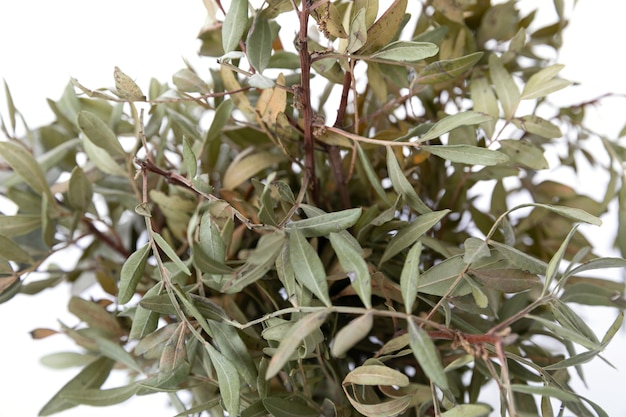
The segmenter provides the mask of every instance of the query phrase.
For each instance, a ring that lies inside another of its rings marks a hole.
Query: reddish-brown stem
[[[82,221],[93,235],[99,240],[121,255],[126,258],[130,256],[130,252],[127,250],[119,239],[115,239],[109,235],[102,232],[93,224],[91,220],[87,218],[83,218]],[[111,235],[116,237],[116,235]]]
[[[315,144],[313,132],[313,121],[314,117],[311,102],[310,77],[311,59],[308,49],[308,36],[307,31],[311,4],[310,0],[303,0],[302,5],[302,9],[299,15],[300,25],[296,46],[299,52],[301,71],[301,85],[296,91],[301,108],[303,120],[304,148],[305,156],[305,175],[307,176],[313,200],[317,203],[319,202],[319,185],[315,170]]]
[[[346,178],[343,171],[341,161],[341,157],[338,146],[334,145],[330,145],[328,148],[329,160],[338,189],[342,207],[344,210],[351,207]],[[344,121],[348,100],[348,96],[352,81],[352,73],[348,71],[344,74],[344,79],[341,98],[339,106],[337,110],[337,116],[333,127],[342,128],[344,127]]]

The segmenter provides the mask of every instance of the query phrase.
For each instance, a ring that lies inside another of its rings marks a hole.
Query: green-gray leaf
[[[459,113],[445,117],[436,123],[427,131],[425,135],[420,138],[418,142],[423,142],[434,139],[456,128],[461,126],[474,125],[489,121],[493,119],[490,115],[473,111],[467,111],[465,112]]]
[[[505,119],[511,120],[519,104],[520,98],[520,92],[513,78],[505,68],[499,57],[495,54],[491,54],[489,57],[489,63],[490,75],[495,87],[496,94],[497,94],[504,111]]]
[[[108,152],[113,156],[127,156],[117,137],[108,124],[101,120],[99,117],[92,113],[87,111],[82,111],[78,113],[77,119],[77,123],[81,131],[92,143]]]
[[[400,283],[401,291],[406,313],[411,314],[417,294],[420,275],[420,271],[419,267],[422,248],[422,243],[418,240],[410,250],[404,262],[400,279]]]
[[[499,143],[501,147],[500,151],[509,157],[509,159],[513,162],[535,170],[549,169],[549,164],[544,155],[543,149],[525,140],[500,140]]]
[[[292,227],[289,233],[290,259],[291,264],[296,275],[296,279],[320,299],[326,306],[332,306],[329,296],[325,270],[323,265],[317,253],[298,229]]]
[[[240,401],[240,379],[235,365],[209,343],[205,343],[205,347],[209,354],[212,363],[217,373],[220,395],[224,403],[226,410],[231,416],[235,416],[239,415]]]
[[[384,48],[370,57],[385,60],[404,62],[416,62],[436,55],[439,49],[435,44],[428,42],[395,41]]]
[[[39,416],[48,416],[76,406],[76,403],[67,400],[63,397],[64,393],[93,388],[99,388],[107,378],[115,362],[107,357],[101,357],[88,365],[77,375],[60,389],[43,407],[39,412]]]
[[[68,189],[68,202],[72,208],[81,211],[86,211],[92,203],[93,192],[91,183],[81,168],[76,165],[72,171],[69,182]]]
[[[237,48],[246,28],[248,19],[248,0],[233,0],[229,9],[226,14],[222,27],[222,44],[225,54],[235,50]]]
[[[150,250],[150,244],[148,243],[129,256],[127,260],[124,263],[121,269],[118,296],[118,303],[122,305],[127,303],[133,297],[137,285],[143,275]]]
[[[337,256],[341,266],[348,276],[355,291],[360,298],[366,308],[371,308],[371,290],[370,275],[367,264],[363,258],[362,249],[360,253],[349,240],[338,233],[330,233],[329,238],[332,246]]]
[[[275,376],[287,362],[293,353],[300,344],[304,338],[313,332],[319,329],[326,319],[328,315],[328,310],[321,310],[314,313],[308,314],[304,317],[300,319],[288,330],[274,354],[268,365],[267,372],[265,378],[268,380]]]
[[[331,350],[332,355],[336,357],[341,357],[351,348],[368,335],[373,325],[373,316],[369,311],[363,315],[358,317],[350,322],[339,331],[334,338]]]
[[[415,190],[402,171],[391,147],[387,147],[387,166],[391,182],[394,189],[398,194],[402,195],[406,202],[416,211],[421,214],[428,213],[432,211],[420,198]]]
[[[0,155],[8,164],[33,190],[39,194],[46,194],[50,202],[54,200],[43,172],[40,166],[34,158],[24,147],[17,144],[18,143],[4,141],[0,143]]]
[[[326,236],[332,233],[347,229],[353,226],[361,216],[362,208],[354,208],[335,212],[322,214],[289,223],[289,227],[296,228],[305,237],[311,237]]]
[[[476,146],[466,145],[436,145],[438,146],[423,145],[421,148],[435,155],[452,162],[473,165],[483,165],[488,166],[495,165],[507,162],[509,158],[506,154],[496,151]]]
[[[441,211],[432,212],[420,215],[410,224],[404,228],[403,228],[394,236],[386,247],[379,264],[381,264],[390,259],[398,253],[408,247],[412,245],[423,235],[440,221],[445,216],[450,212],[449,208]]]
[[[126,386],[116,388],[104,389],[103,390],[94,388],[79,390],[67,391],[62,394],[62,398],[73,403],[94,406],[108,406],[121,403],[127,400],[139,391],[139,386],[135,384],[131,384]]]
[[[409,344],[414,355],[427,377],[436,385],[444,390],[448,388],[447,378],[444,372],[441,360],[433,342],[426,331],[417,326],[413,320],[408,320],[409,340]]]
[[[254,22],[253,30],[249,32],[246,42],[246,52],[249,62],[258,73],[262,73],[268,66],[272,50],[272,35],[269,23],[266,19],[258,15]]]

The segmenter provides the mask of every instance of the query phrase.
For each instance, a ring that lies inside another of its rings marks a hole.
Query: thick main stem
[[[302,9],[299,14],[300,26],[297,42],[297,47],[299,52],[301,71],[301,87],[295,91],[300,96],[296,98],[300,101],[303,120],[304,145],[305,159],[305,175],[307,176],[313,199],[316,203],[319,202],[319,185],[315,170],[314,146],[315,144],[313,133],[313,110],[311,104],[311,96],[310,83],[311,75],[310,71],[311,65],[311,58],[308,49],[308,36],[307,31],[311,4],[310,0],[303,0],[302,5]]]

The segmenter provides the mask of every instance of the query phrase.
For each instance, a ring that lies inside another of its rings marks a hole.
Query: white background
[[[151,76],[166,82],[175,71],[184,67],[183,57],[203,71],[208,65],[208,60],[195,57],[199,43],[195,38],[204,21],[205,13],[201,0],[114,0],[102,1],[68,0],[25,0],[21,1],[0,1],[0,76],[9,83],[16,105],[32,128],[53,120],[44,98],[58,99],[70,76],[77,78],[83,85],[91,87],[111,86],[113,67],[118,66],[137,81],[146,92]],[[38,327],[58,328],[57,318],[72,324],[74,319],[65,311],[70,292],[66,285],[31,297],[20,295],[7,304],[0,305],[2,321],[0,344],[0,417],[35,416],[46,401],[64,384],[76,374],[76,369],[61,371],[41,367],[38,363],[39,357],[52,352],[78,350],[63,335],[34,342],[27,332]],[[571,14],[572,20],[565,36],[565,44],[558,62],[567,65],[561,76],[582,84],[554,97],[558,103],[578,103],[608,92],[626,93],[623,46],[626,39],[625,6],[621,0],[592,1],[580,0]],[[604,407],[611,417],[626,416],[626,404],[620,396],[626,374],[626,339],[622,330],[605,355],[620,371],[614,370],[598,359],[584,367],[589,389],[580,392]],[[63,417],[77,416],[148,415],[153,417],[170,416],[176,413],[167,407],[167,397],[153,394],[112,408],[81,407],[58,414]],[[606,99],[589,114],[589,126],[613,138],[626,122],[625,99]],[[614,217],[604,216],[604,227],[594,230],[584,229],[605,255],[616,255],[611,246],[616,232]],[[583,309],[582,314],[601,338],[617,313],[610,309]],[[604,179],[583,173],[580,178],[572,178],[571,183],[597,199],[605,187]],[[551,16],[552,2],[523,0],[518,3],[525,11],[537,6],[545,16]],[[0,98],[0,110],[7,121],[4,100]],[[124,384],[119,377],[109,385]],[[611,276],[621,280],[621,271]]]

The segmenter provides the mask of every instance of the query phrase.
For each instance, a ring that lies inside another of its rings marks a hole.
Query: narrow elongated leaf
[[[112,341],[108,339],[97,337],[95,339],[98,346],[102,354],[120,363],[125,365],[129,368],[139,373],[143,372],[141,368],[137,363],[131,354],[126,351],[120,344]]]
[[[454,289],[450,292],[452,286],[464,272],[467,266],[463,260],[462,256],[458,255],[451,258],[447,259],[425,271],[420,277],[418,288],[419,291],[427,294],[442,296],[448,294],[454,296],[458,296],[465,295],[471,292],[471,288],[467,283],[465,279],[461,279]]]
[[[350,241],[338,233],[330,233],[329,238],[332,246],[337,256],[341,266],[348,276],[355,291],[360,298],[366,308],[371,308],[371,290],[370,275],[367,264],[363,258],[363,252],[357,250]]]
[[[514,118],[513,123],[518,127],[530,133],[535,134],[547,139],[557,138],[563,136],[559,127],[540,117],[535,115],[529,115],[518,118]]]
[[[365,416],[372,417],[379,417],[398,416],[405,412],[413,402],[412,396],[408,395],[398,397],[390,400],[377,402],[374,404],[362,403],[352,397],[348,391],[346,385],[343,386],[346,396],[355,410]]]
[[[565,67],[561,64],[555,64],[542,69],[531,76],[528,80],[522,92],[522,99],[531,99],[543,97],[553,92],[569,86],[571,82],[561,79],[557,79],[553,78]]]
[[[500,140],[499,143],[501,147],[500,151],[509,157],[512,162],[519,164],[532,169],[540,170],[549,168],[549,164],[544,155],[543,149],[525,140]]]
[[[357,50],[357,54],[362,55],[367,55],[378,50],[391,42],[397,32],[407,7],[408,0],[395,0],[389,7],[373,25],[367,30],[367,40],[361,49]]]
[[[32,263],[33,260],[29,253],[25,251],[22,247],[10,239],[4,236],[0,235],[0,246],[2,249],[0,252],[0,259],[5,259],[3,260],[21,263]]]
[[[606,346],[613,338],[617,332],[621,327],[622,324],[624,320],[624,313],[622,310],[617,316],[615,320],[611,326],[609,328],[603,338],[601,342],[603,346]]]
[[[95,355],[73,352],[56,352],[58,353],[48,354],[40,359],[40,363],[45,366],[54,369],[64,369],[77,366],[87,365],[96,359]]]
[[[352,384],[371,386],[376,386],[380,385],[404,387],[409,385],[409,380],[406,375],[392,368],[382,365],[362,365],[347,374],[342,383],[343,385]]]
[[[92,143],[108,152],[113,156],[127,156],[117,137],[108,124],[106,123],[96,115],[87,111],[82,111],[78,113],[77,120],[77,124],[81,131]]]
[[[375,21],[378,14],[379,4],[379,0],[355,0],[354,10],[358,11],[364,8],[365,14],[365,24],[368,28],[372,26]]]
[[[41,224],[41,216],[39,215],[20,214],[12,216],[0,215],[0,234],[7,237],[20,236],[36,230]]]
[[[73,403],[94,406],[108,406],[121,403],[127,400],[137,393],[140,387],[134,383],[126,386],[116,388],[104,389],[103,390],[92,388],[80,390],[68,391],[63,393],[62,397],[66,400]]]
[[[98,167],[103,173],[116,176],[127,176],[127,174],[106,150],[98,146],[85,137],[83,141],[83,147],[88,156],[90,161]]]
[[[536,274],[546,274],[547,264],[543,261],[525,253],[513,247],[493,240],[489,240],[488,243],[492,246],[513,265],[523,270]]]
[[[609,268],[622,268],[626,269],[626,259],[620,258],[597,258],[586,262],[572,269],[567,272],[567,276],[574,276],[583,272],[591,270],[595,270]]]
[[[541,207],[559,214],[570,219],[575,220],[581,222],[592,224],[595,226],[602,226],[602,220],[595,216],[588,213],[584,210],[572,207],[558,206],[547,204],[533,203],[532,205],[536,207]]]
[[[260,239],[256,248],[243,266],[237,270],[235,278],[222,287],[223,292],[234,293],[239,292],[245,287],[265,276],[275,262],[285,242],[285,235],[281,230],[264,236]]]
[[[491,252],[490,251],[486,242],[482,239],[471,237],[466,239],[464,243],[464,255],[463,259],[466,264],[470,264],[478,260],[489,256]]]
[[[336,212],[326,213],[289,223],[289,226],[297,229],[305,237],[311,237],[326,236],[332,233],[347,229],[351,227],[357,222],[360,217],[362,212],[362,208],[354,208]]]
[[[435,44],[428,42],[419,42],[397,41],[390,44],[370,57],[385,60],[404,62],[416,62],[433,56],[438,53],[439,49]]]
[[[123,332],[117,319],[102,306],[92,301],[89,301],[75,296],[70,299],[68,306],[68,310],[91,327],[102,330],[105,334],[110,335],[118,338]]]
[[[406,202],[416,211],[421,214],[428,213],[432,211],[420,198],[413,187],[404,175],[394,154],[391,147],[387,147],[387,166],[391,182],[394,189],[398,194],[402,195]]]
[[[278,397],[267,397],[262,400],[262,404],[264,408],[263,413],[269,412],[271,416],[278,417],[319,417],[319,412],[311,408],[303,401],[296,398],[292,399],[286,399]]]
[[[23,147],[13,142],[4,141],[0,143],[0,155],[20,178],[21,177],[33,190],[39,194],[43,194],[47,195],[50,201],[54,200],[51,193],[43,172],[40,166],[31,154]]]
[[[269,152],[257,152],[243,158],[234,160],[224,174],[223,187],[228,190],[234,189],[249,179],[254,175],[267,168],[275,164],[284,160],[285,156],[281,154]]]
[[[175,415],[174,417],[188,417],[191,415],[201,415],[203,411],[210,410],[219,404],[221,399],[219,397],[215,397],[210,400],[189,408],[182,412]]]
[[[240,379],[235,365],[209,343],[205,343],[205,347],[209,354],[212,363],[217,373],[220,395],[225,406],[226,411],[232,416],[239,415],[240,403]]]
[[[187,360],[187,348],[185,338],[185,327],[183,324],[179,324],[171,334],[169,338],[163,343],[159,364],[159,373],[163,374],[167,374],[175,372],[177,368],[184,367]]]
[[[182,164],[184,168],[187,173],[187,177],[191,179],[195,178],[197,174],[197,159],[195,154],[187,138],[183,138],[183,160]]]
[[[250,355],[248,349],[235,328],[225,323],[210,320],[208,324],[213,334],[213,339],[217,344],[222,354],[232,362],[238,364],[237,370],[243,378],[245,382],[251,385],[255,385],[257,378],[257,370],[255,364]]]
[[[476,146],[466,145],[442,145],[432,146],[423,144],[421,148],[435,155],[452,162],[473,165],[480,165],[491,166],[507,162],[509,158],[506,154],[496,151]]]
[[[67,392],[74,392],[82,389],[99,388],[107,378],[115,362],[107,357],[101,357],[88,365],[82,370],[71,380],[66,384],[43,406],[39,413],[39,416],[48,416],[76,406],[78,404],[67,400],[62,396]]]
[[[409,344],[413,353],[425,374],[434,384],[444,390],[448,388],[448,382],[441,363],[441,360],[433,342],[426,331],[417,326],[412,319],[408,320]]]
[[[578,366],[589,362],[597,357],[602,352],[597,350],[589,350],[560,361],[556,363],[543,367],[544,370],[551,370],[566,369],[574,366]]]
[[[400,284],[403,301],[406,313],[411,315],[417,294],[420,275],[420,268],[419,270],[422,247],[422,243],[418,240],[410,250],[404,262],[400,279]]]
[[[556,336],[581,345],[591,350],[601,350],[602,348],[600,344],[589,339],[580,333],[561,326],[551,321],[538,316],[530,315],[525,316],[530,318],[546,327],[551,332]]]
[[[555,318],[562,326],[579,333],[595,343],[600,343],[596,335],[591,328],[587,325],[583,319],[566,304],[558,299],[555,299],[551,301],[552,312]]]
[[[158,352],[161,352],[164,346],[174,333],[180,330],[181,323],[171,323],[162,327],[141,339],[137,344],[133,350],[134,354],[149,357],[158,357]]]
[[[492,409],[489,405],[483,404],[459,404],[451,409],[441,413],[441,417],[486,417],[490,415]]]
[[[516,269],[479,269],[475,270],[471,270],[471,274],[485,287],[506,293],[514,293],[524,291],[530,289],[536,285],[541,284],[541,281],[537,275],[526,272]]]
[[[254,22],[252,31],[249,32],[246,42],[246,52],[249,62],[258,73],[262,73],[268,66],[272,49],[272,36],[270,26],[268,20],[258,15]]]
[[[572,393],[568,392],[556,387],[552,386],[535,386],[516,384],[511,384],[512,391],[522,393],[534,395],[538,395],[550,397],[559,399],[563,401],[580,401],[577,396]]]
[[[553,256],[548,264],[545,280],[544,289],[543,291],[544,293],[548,291],[553,280],[557,279],[559,272],[558,270],[561,262],[564,256],[568,246],[571,239],[575,233],[578,225],[575,225],[570,231],[562,243],[557,251]]]
[[[437,61],[426,66],[419,74],[416,80],[417,84],[435,84],[451,80],[455,78],[471,68],[481,59],[484,54],[483,52],[476,52],[465,56],[449,60],[445,60]]]
[[[440,221],[444,217],[450,212],[449,208],[441,211],[432,212],[420,215],[411,223],[407,227],[403,228],[394,236],[386,247],[381,259],[380,264],[385,262],[406,248],[412,245],[423,235]]]
[[[205,143],[209,143],[214,140],[218,138],[222,133],[224,127],[230,118],[233,110],[234,105],[233,100],[228,99],[223,101],[217,108],[215,112],[213,120],[205,138]],[[201,150],[200,148],[193,148],[196,155],[200,154]],[[194,146],[201,144],[197,142]]]
[[[353,320],[341,329],[336,335],[333,342],[331,350],[331,354],[336,357],[341,357],[351,348],[368,335],[373,325],[373,315],[369,312]]]
[[[382,186],[380,181],[371,164],[366,153],[358,143],[355,143],[359,160],[367,178],[367,184],[373,188],[379,198],[388,205],[388,206],[392,204],[390,200]]]
[[[140,305],[139,304],[136,308],[130,332],[128,337],[132,340],[136,339],[140,339],[154,331],[157,327],[159,316],[159,314]],[[161,281],[147,291],[143,298],[147,298],[157,296],[163,290],[163,282]]]
[[[320,299],[326,306],[332,306],[328,292],[328,286],[324,267],[317,253],[298,229],[292,228],[289,233],[290,259],[291,264],[296,275],[296,279]]]
[[[210,89],[206,82],[199,77],[197,73],[188,68],[184,68],[173,74],[172,79],[173,83],[179,91],[186,92],[198,92],[204,94],[210,93]]]
[[[68,191],[68,202],[72,208],[81,211],[86,211],[92,203],[93,192],[91,183],[81,168],[77,166],[72,171],[69,182]]]
[[[425,135],[420,138],[418,142],[423,142],[434,139],[452,130],[461,126],[474,125],[489,121],[493,119],[490,115],[473,111],[467,111],[444,117],[436,123],[427,131]]]
[[[520,98],[520,92],[513,78],[505,68],[500,59],[494,54],[489,55],[489,66],[491,78],[495,86],[495,90],[503,109],[506,120],[511,120],[519,104]]]
[[[154,232],[153,237],[156,243],[159,247],[168,257],[172,261],[177,265],[179,269],[187,275],[191,275],[191,272],[178,256],[171,246],[167,242],[160,234]]]
[[[301,344],[302,340],[310,334],[319,329],[326,319],[329,311],[321,310],[317,312],[308,314],[300,319],[288,330],[268,365],[267,372],[265,377],[267,381],[272,378],[282,369],[298,346]]]
[[[222,27],[222,44],[225,55],[226,54],[237,49],[237,48],[246,28],[248,19],[248,0],[233,0],[228,11],[227,12]]]
[[[147,244],[129,256],[129,258],[124,263],[121,270],[120,277],[118,297],[118,303],[124,305],[133,297],[137,285],[143,275],[150,250],[150,244]]]
[[[488,121],[481,123],[481,126],[489,138],[493,137],[496,121],[500,114],[495,94],[486,76],[480,71],[475,70],[473,73],[470,85],[470,95],[474,105],[474,111],[490,115],[492,119]]]
[[[3,79],[5,95],[7,103],[7,110],[9,114],[10,127],[12,132],[15,132],[16,124],[16,117],[17,111],[9,88],[7,82]]]
[[[365,8],[359,8],[351,20],[350,24],[350,28],[346,45],[346,52],[352,53],[361,48],[365,43],[367,39],[366,10]]]

